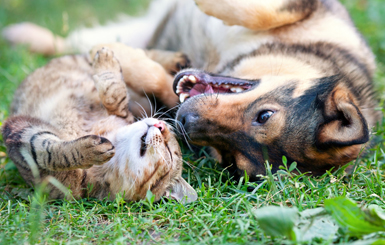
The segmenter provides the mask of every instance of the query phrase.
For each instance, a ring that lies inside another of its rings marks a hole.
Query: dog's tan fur
[[[299,170],[319,174],[332,167],[340,166],[356,158],[368,140],[370,131],[382,115],[375,110],[376,103],[373,97],[372,79],[375,68],[374,56],[354,26],[345,8],[336,0],[255,0],[249,1],[233,0],[158,0],[158,8],[166,7],[155,31],[149,34],[142,47],[185,52],[190,59],[192,66],[201,70],[185,70],[177,75],[174,85],[176,91],[180,83],[182,90],[176,92],[183,99],[190,97],[179,109],[177,118],[193,144],[212,146],[218,158],[226,165],[233,165],[235,173],[243,174],[245,170],[254,180],[256,175],[265,173],[264,163],[268,160],[276,172],[284,154],[291,161],[297,161]],[[229,80],[237,84],[248,83],[254,85],[239,93],[219,93],[191,95],[192,87],[182,87],[185,75],[185,81],[197,81],[202,84],[211,80],[223,84]],[[58,42],[58,51],[74,50],[88,41],[81,29],[66,39],[57,38],[44,43]],[[262,124],[256,123],[261,112],[272,112],[270,119]],[[125,36],[123,27],[120,38],[132,44],[130,37]],[[15,32],[7,31],[10,40],[17,40]],[[76,34],[79,38],[78,47],[73,41]],[[134,86],[147,88],[148,82]],[[125,28],[130,29],[129,22]]]

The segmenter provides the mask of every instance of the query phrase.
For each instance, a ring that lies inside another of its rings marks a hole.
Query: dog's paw
[[[217,12],[216,9],[218,8],[220,9],[223,3],[218,1],[212,0],[195,0],[195,2],[199,9],[206,14],[212,16],[216,17],[215,14]]]
[[[8,26],[2,30],[2,37],[13,45],[21,44],[23,45],[27,45],[31,52],[39,53],[47,55],[52,55],[56,53],[61,52],[64,47],[63,40],[59,37],[55,37],[52,32],[45,28],[39,26],[32,23],[26,22],[22,22],[24,23],[15,24]]]
[[[179,52],[178,52],[174,55],[172,65],[169,72],[174,75],[175,74],[181,70],[184,69],[189,68],[191,67],[191,63],[187,55],[183,53]]]
[[[248,14],[249,8],[248,10],[247,4],[251,1],[242,1],[238,2],[229,0],[225,1],[211,0],[194,0],[199,9],[207,15],[212,16],[223,21],[224,24],[230,26],[236,25],[240,25],[244,26],[248,28],[248,25],[245,25],[244,21],[244,17],[250,15]],[[246,4],[246,6],[239,6],[240,2],[241,5]]]

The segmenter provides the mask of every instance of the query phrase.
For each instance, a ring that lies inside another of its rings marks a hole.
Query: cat
[[[153,118],[146,118],[135,122],[128,107],[129,97],[119,61],[109,48],[101,48],[94,56],[93,60],[87,55],[64,56],[53,60],[27,77],[17,90],[11,108],[11,117],[6,120],[2,130],[9,157],[14,162],[22,176],[28,184],[34,185],[38,182],[33,173],[34,168],[39,171],[40,179],[52,176],[71,190],[72,195],[76,198],[92,197],[102,199],[108,197],[113,200],[121,192],[125,200],[136,201],[145,198],[149,189],[158,201],[163,196],[170,197],[182,202],[191,202],[197,199],[197,193],[182,177],[182,156],[180,148],[171,127],[163,121]],[[66,198],[65,193],[52,186],[49,193],[50,198]]]

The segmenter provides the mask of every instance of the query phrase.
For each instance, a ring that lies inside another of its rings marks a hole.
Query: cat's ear
[[[166,196],[170,196],[174,199],[184,204],[196,201],[197,199],[197,194],[195,190],[181,177],[176,181],[176,182],[174,186],[168,191],[166,192]]]

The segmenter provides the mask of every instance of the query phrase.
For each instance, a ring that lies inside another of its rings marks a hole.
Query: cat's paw
[[[79,147],[79,151],[85,161],[82,161],[82,168],[88,168],[94,165],[99,165],[103,164],[111,159],[115,154],[115,148],[109,140],[103,137],[95,135],[89,135],[78,139]]]
[[[99,96],[104,106],[107,110],[110,115],[116,115],[123,118],[127,118],[130,114],[128,110],[129,97],[127,93],[126,84],[124,83],[122,74],[121,67],[118,60],[116,59],[112,50],[103,47],[95,54],[93,66],[94,72],[94,76],[93,76],[97,90],[99,91]]]
[[[121,73],[121,67],[119,61],[115,58],[114,53],[113,51],[105,47],[103,47],[97,51],[94,58],[93,63],[94,73],[97,74],[101,74],[105,72],[110,72]]]

